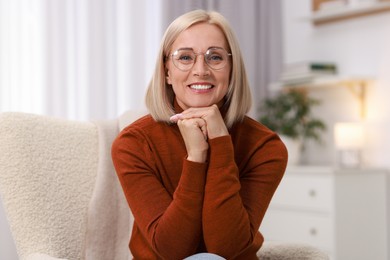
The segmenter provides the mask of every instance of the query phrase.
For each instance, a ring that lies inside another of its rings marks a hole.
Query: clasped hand
[[[207,159],[207,153],[209,146],[207,140],[222,136],[229,134],[226,126],[218,108],[216,104],[209,107],[195,108],[190,108],[179,114],[176,114],[170,118],[171,121],[177,124],[184,140],[188,156],[187,159],[191,161],[200,162],[205,162]]]

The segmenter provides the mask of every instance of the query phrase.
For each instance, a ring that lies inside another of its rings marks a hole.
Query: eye
[[[192,52],[184,50],[178,50],[174,55],[175,59],[179,62],[185,64],[189,64],[193,63],[195,59],[195,56]]]
[[[223,57],[219,54],[215,53],[211,53],[213,54],[209,55],[208,59],[210,60],[219,61],[223,60]]]
[[[223,61],[224,61],[225,58],[223,54],[213,51],[215,52],[211,52],[207,54],[207,61],[211,63],[219,63]]]
[[[193,59],[191,55],[182,55],[178,57],[179,60],[184,61],[192,61]]]

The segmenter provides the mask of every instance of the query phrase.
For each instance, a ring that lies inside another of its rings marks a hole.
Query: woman
[[[284,173],[287,159],[287,151],[277,135],[259,123],[245,115],[250,108],[250,89],[238,43],[228,23],[219,13],[196,10],[180,16],[168,27],[162,41],[155,72],[148,89],[145,102],[151,114],[137,120],[122,131],[113,143],[112,154],[114,165],[129,205],[135,219],[130,244],[130,249],[135,259],[182,259],[198,253],[207,252],[229,259],[257,259],[256,254],[264,240],[258,230],[271,199]]]

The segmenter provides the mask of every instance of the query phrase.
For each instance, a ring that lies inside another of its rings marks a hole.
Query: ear
[[[172,85],[172,83],[169,69],[167,69],[166,72],[166,82],[170,85]]]

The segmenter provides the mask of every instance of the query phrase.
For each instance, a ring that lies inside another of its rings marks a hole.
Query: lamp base
[[[352,149],[350,150],[340,150],[338,160],[339,158],[339,166],[342,168],[357,168],[361,167],[361,154],[360,150]]]

